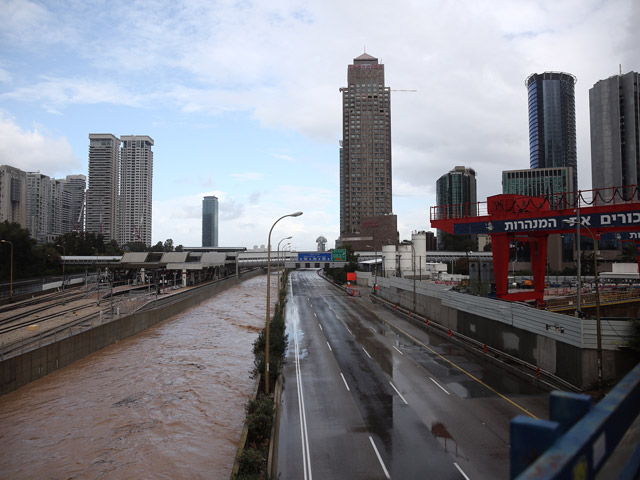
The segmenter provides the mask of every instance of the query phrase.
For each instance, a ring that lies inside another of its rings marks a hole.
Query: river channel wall
[[[91,328],[54,342],[5,360],[0,363],[0,395],[11,392],[28,383],[33,381],[105,347],[136,334],[212,297],[235,285],[242,281],[264,273],[261,269],[242,274],[239,279],[234,276],[206,285],[171,295],[159,301],[155,308],[140,311]]]
[[[430,319],[455,332],[469,337],[555,375],[582,390],[587,390],[597,383],[597,332],[595,319],[583,319],[536,309],[529,306],[466,294],[453,291],[448,286],[396,277],[387,278],[377,277],[378,286],[377,295],[383,299]],[[601,324],[602,340],[602,362],[603,380],[612,382],[622,378],[638,361],[638,355],[626,348],[632,327],[628,321],[603,320]],[[368,273],[358,272],[358,284],[372,287],[374,280]]]

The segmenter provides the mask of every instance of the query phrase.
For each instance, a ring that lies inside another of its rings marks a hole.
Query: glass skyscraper
[[[218,199],[214,196],[207,196],[203,198],[202,209],[202,247],[218,247]]]
[[[532,169],[541,168],[566,167],[572,167],[574,176],[573,185],[578,190],[577,170],[576,122],[575,113],[575,89],[576,77],[569,73],[555,72],[545,72],[540,74],[533,73],[524,81],[528,91],[528,104],[530,151],[530,165]]]
[[[438,211],[450,217],[456,217],[475,216],[477,211],[477,197],[476,174],[474,169],[462,166],[456,166],[454,169],[440,177],[436,183],[436,202],[438,207]],[[443,238],[442,231],[438,229],[437,234],[438,246],[441,247]]]

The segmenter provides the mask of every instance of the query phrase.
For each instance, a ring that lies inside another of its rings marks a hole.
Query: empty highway
[[[548,394],[493,366],[486,363],[451,344],[412,325],[370,300],[365,288],[361,298],[349,297],[310,270],[291,272],[287,309],[287,328],[289,339],[279,435],[278,471],[282,479],[406,479],[419,478],[452,479],[509,478],[509,420],[520,413],[548,419]]]

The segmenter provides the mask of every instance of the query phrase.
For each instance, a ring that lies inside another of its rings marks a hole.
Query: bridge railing
[[[593,480],[616,449],[621,440],[640,412],[640,363],[604,398],[594,406],[592,396],[556,391],[552,392],[550,399],[550,420],[542,420],[524,416],[517,416],[511,422],[511,455],[510,478],[520,480],[561,479],[580,478]],[[640,446],[635,444],[633,453],[622,469],[621,479],[634,479],[640,472]]]

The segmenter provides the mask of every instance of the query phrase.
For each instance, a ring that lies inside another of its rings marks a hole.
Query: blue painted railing
[[[510,479],[524,480],[594,478],[611,455],[628,429],[640,413],[640,363],[626,376],[595,406],[590,396],[558,391],[550,393],[550,420],[540,420],[522,416],[515,417],[511,422],[511,458]],[[636,446],[620,477],[632,479],[640,472],[640,447]]]

